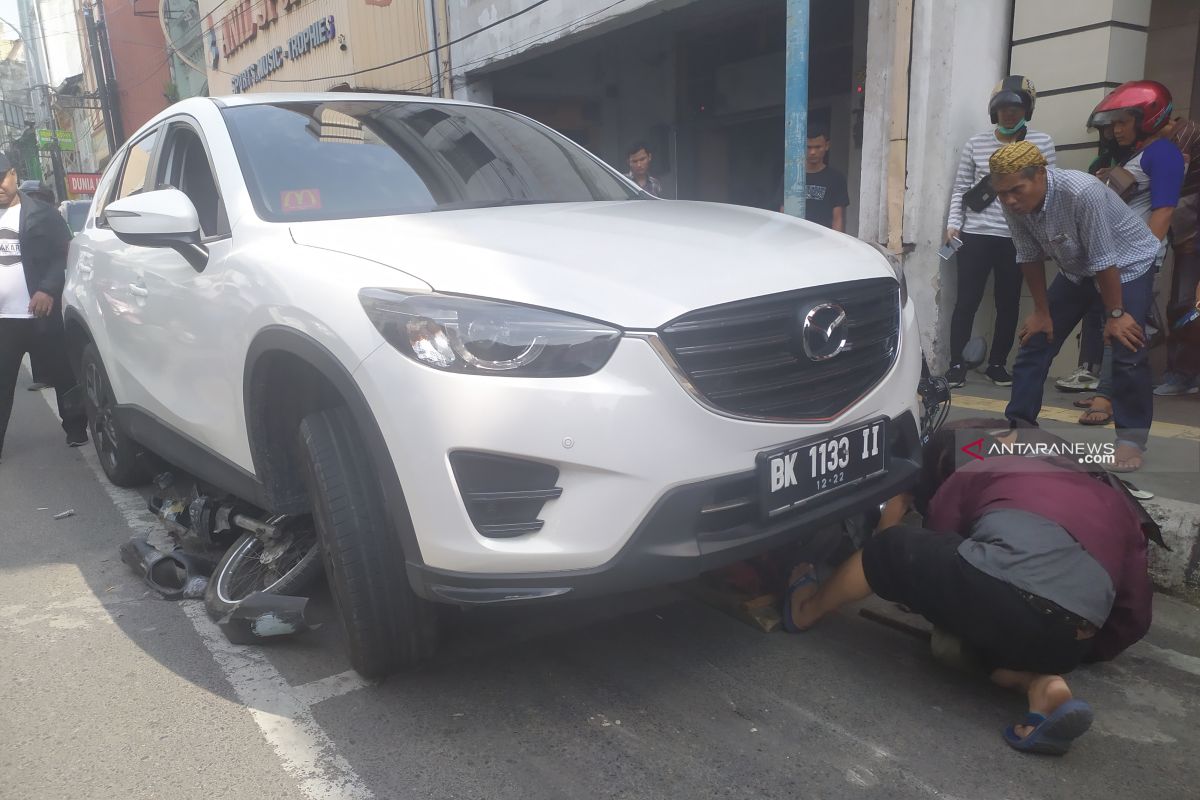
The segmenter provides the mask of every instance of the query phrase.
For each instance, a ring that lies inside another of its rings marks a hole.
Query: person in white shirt
[[[71,235],[66,223],[53,207],[19,192],[16,172],[7,157],[0,153],[0,251],[0,454],[3,449],[21,362],[26,354],[36,354],[56,391],[60,416],[68,445],[74,447],[87,443],[87,421],[77,384],[67,360],[61,308],[61,296],[65,280],[66,257]]]
[[[960,238],[962,245],[957,253],[957,296],[951,323],[951,365],[946,377],[951,388],[961,387],[967,382],[963,351],[968,342],[989,276],[993,277],[996,317],[986,375],[997,385],[1008,386],[1013,382],[1006,365],[1014,342],[1018,320],[1022,277],[1007,223],[988,181],[990,155],[1010,142],[1029,141],[1042,152],[1049,166],[1055,165],[1055,145],[1049,135],[1029,128],[1036,102],[1036,88],[1024,75],[1007,76],[992,92],[988,109],[994,127],[973,136],[964,144],[950,202],[946,242]]]

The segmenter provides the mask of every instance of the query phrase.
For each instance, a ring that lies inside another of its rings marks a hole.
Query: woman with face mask
[[[952,389],[965,385],[967,367],[963,356],[989,276],[993,277],[996,319],[986,374],[996,385],[1007,386],[1013,382],[1006,366],[1017,327],[1022,279],[1010,233],[999,203],[995,201],[988,182],[990,156],[1003,145],[1018,141],[1028,141],[1037,146],[1052,167],[1055,163],[1055,147],[1050,135],[1029,128],[1036,101],[1036,91],[1031,81],[1022,75],[1007,76],[993,91],[987,106],[993,127],[970,138],[963,146],[950,203],[946,236],[947,243],[962,242],[957,254],[957,296],[951,324],[951,366],[945,377]]]

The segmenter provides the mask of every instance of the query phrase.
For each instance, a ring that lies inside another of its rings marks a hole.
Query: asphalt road
[[[543,609],[478,612],[449,619],[445,646],[433,664],[378,685],[366,685],[349,672],[325,596],[315,598],[320,629],[267,647],[235,648],[207,620],[199,603],[174,604],[151,596],[118,558],[117,547],[136,532],[153,532],[137,495],[116,491],[98,479],[92,451],[67,450],[43,399],[20,390],[0,469],[0,798],[519,798],[959,798],[973,800],[1105,797],[1168,799],[1197,797],[1200,765],[1200,610],[1160,597],[1150,638],[1111,664],[1083,669],[1070,678],[1076,694],[1095,706],[1098,723],[1067,757],[1053,761],[1010,752],[999,734],[1022,711],[1020,698],[935,664],[921,641],[846,611],[807,635],[766,634],[669,589],[602,601]],[[56,522],[51,515],[69,509],[76,515]]]

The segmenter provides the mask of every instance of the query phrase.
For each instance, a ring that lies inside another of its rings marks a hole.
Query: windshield
[[[286,103],[226,108],[224,112],[248,188],[260,218],[282,222],[405,214],[519,204],[639,199],[641,195],[575,144],[512,113],[490,108],[413,102],[347,101],[324,103]]]

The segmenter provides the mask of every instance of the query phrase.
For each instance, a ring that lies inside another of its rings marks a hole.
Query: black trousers
[[[951,323],[951,363],[961,363],[963,350],[970,338],[975,316],[980,304],[990,275],[994,278],[994,296],[996,315],[989,365],[1006,365],[1016,334],[1023,276],[1016,262],[1015,249],[1011,238],[964,233],[959,235],[963,243],[957,254],[957,297]]]
[[[1086,656],[1092,640],[1078,640],[1076,627],[1033,606],[1016,588],[977,569],[960,557],[957,551],[963,540],[958,534],[935,532],[911,525],[898,525],[876,534],[865,543],[862,553],[864,574],[873,593],[888,601],[902,603],[968,644],[989,671],[1000,668],[1044,674],[1062,674],[1073,670]]]
[[[40,365],[43,376],[55,389],[62,426],[69,438],[80,438],[86,432],[87,422],[81,392],[67,360],[64,330],[61,315],[54,314],[44,319],[0,319],[0,452],[2,452],[22,360],[27,353]]]

